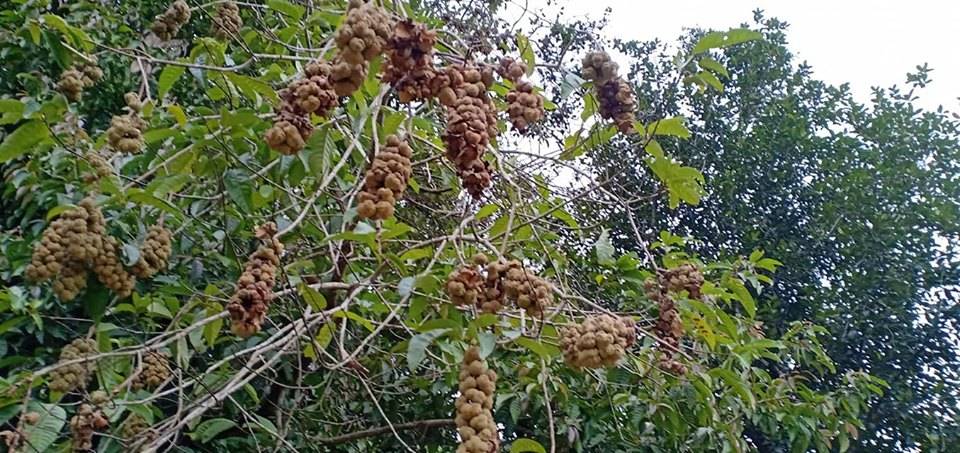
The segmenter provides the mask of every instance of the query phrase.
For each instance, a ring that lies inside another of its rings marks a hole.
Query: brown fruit
[[[272,221],[257,228],[256,237],[261,240],[262,244],[247,260],[244,271],[238,280],[236,291],[226,307],[231,317],[231,329],[234,334],[243,337],[247,337],[259,332],[270,304],[274,298],[273,289],[283,247],[282,243],[275,236],[277,232],[277,226]]]
[[[486,453],[499,451],[499,438],[497,432],[497,426],[492,414],[496,377],[496,373],[486,367],[486,363],[480,359],[480,353],[478,348],[472,347],[465,351],[459,378],[461,393],[455,403],[456,412],[455,421],[461,438],[461,442],[457,449],[458,453],[469,452]]]
[[[621,318],[609,315],[591,316],[582,323],[561,329],[561,344],[564,354],[565,362],[574,369],[611,367],[615,366],[624,355],[627,349],[634,344],[636,337],[634,320],[625,317]]]
[[[90,360],[61,366],[50,372],[49,389],[63,394],[84,387],[96,368],[96,360]],[[92,339],[87,338],[79,339],[74,340],[62,348],[58,362],[66,362],[85,358],[97,354],[97,343]]]
[[[159,225],[154,225],[149,228],[143,244],[140,249],[140,256],[138,262],[134,264],[132,271],[135,276],[142,278],[148,278],[165,269],[172,251],[172,233],[165,228]]]
[[[239,6],[233,1],[226,1],[218,5],[211,21],[211,34],[219,39],[227,39],[237,36],[243,23],[240,14]]]
[[[170,40],[178,33],[180,28],[190,20],[191,14],[189,5],[183,0],[175,0],[168,8],[165,12],[157,16],[151,27],[151,29],[156,36],[164,41]]]
[[[390,135],[375,157],[365,176],[362,190],[358,195],[358,215],[362,218],[378,220],[384,220],[393,214],[396,201],[402,197],[412,172],[411,160],[412,150],[406,142],[394,135]]]

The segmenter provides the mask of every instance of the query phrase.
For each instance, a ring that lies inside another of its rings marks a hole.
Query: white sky
[[[953,111],[960,111],[960,60],[958,28],[960,24],[960,0],[871,1],[833,0],[656,0],[554,0],[555,4],[564,5],[568,14],[600,18],[606,6],[613,9],[605,34],[623,39],[649,40],[656,37],[672,43],[685,27],[698,27],[725,30],[753,20],[753,9],[764,9],[766,17],[776,17],[790,24],[787,34],[789,48],[798,61],[807,61],[813,68],[816,77],[832,84],[849,82],[854,93],[862,100],[868,100],[871,86],[887,87],[905,82],[906,73],[914,70],[918,64],[930,63],[932,83],[920,92],[919,105],[930,109],[942,105]],[[505,17],[514,18],[525,0],[511,0],[512,5]],[[544,7],[547,0],[528,0],[532,10]]]

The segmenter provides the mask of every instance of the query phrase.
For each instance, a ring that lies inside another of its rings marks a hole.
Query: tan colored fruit
[[[582,74],[585,79],[593,81],[598,85],[604,84],[612,80],[617,77],[618,66],[605,51],[591,51],[582,60]]]
[[[434,47],[437,38],[436,31],[427,29],[425,25],[408,20],[396,22],[391,36],[386,43],[386,57],[383,68],[382,80],[391,84],[397,92],[400,101],[406,103],[419,100],[425,100],[435,95],[432,88],[433,80],[437,75],[432,63]]]
[[[486,363],[480,358],[480,353],[478,347],[470,347],[465,352],[459,375],[459,387],[460,395],[455,402],[456,413],[455,420],[461,440],[457,453],[489,453],[499,451],[499,437],[497,433],[497,426],[492,414],[495,386],[497,376],[495,372],[487,367]]]
[[[492,177],[488,163],[482,159],[486,149],[498,133],[496,122],[496,110],[487,93],[485,70],[474,66],[455,66],[445,70],[445,77],[450,85],[439,87],[441,102],[446,102],[445,98],[448,89],[452,91],[454,99],[446,110],[446,129],[442,137],[446,146],[446,156],[455,166],[465,189],[476,198],[480,197],[484,189],[490,185]]]
[[[289,109],[285,109],[280,111],[273,126],[265,133],[265,139],[269,147],[283,154],[290,155],[295,154],[305,147],[305,140],[312,134],[313,126],[307,118]]]
[[[383,220],[393,215],[396,201],[402,197],[412,172],[411,162],[412,150],[407,143],[393,134],[386,138],[385,144],[376,155],[365,176],[362,190],[358,195],[358,215],[362,218],[378,220]]]
[[[149,278],[161,271],[166,269],[172,250],[172,233],[161,225],[153,225],[148,230],[146,239],[140,249],[140,256],[138,261],[134,265],[132,269],[133,274],[141,278]]]
[[[240,14],[239,6],[234,1],[226,1],[217,5],[217,8],[212,18],[211,25],[211,34],[219,39],[227,39],[237,36],[243,23]]]
[[[88,360],[58,367],[50,373],[49,386],[51,391],[66,393],[77,389],[84,388],[96,368],[96,360]],[[68,362],[89,357],[98,353],[96,343],[93,339],[85,338],[75,340],[62,348],[58,363]]]
[[[660,278],[651,278],[644,282],[644,289],[646,296],[659,305],[658,319],[653,330],[660,341],[660,353],[658,361],[658,366],[665,371],[683,375],[686,371],[685,365],[675,359],[683,334],[683,326],[678,311],[674,302],[668,294],[664,284],[662,284]]]
[[[621,318],[610,315],[590,316],[582,323],[561,329],[561,345],[563,350],[565,362],[574,369],[614,367],[624,355],[627,349],[634,344],[636,337],[634,320],[625,317]]]
[[[63,94],[71,101],[78,101],[81,99],[84,86],[83,81],[83,74],[72,66],[62,73],[58,85],[58,90]]]
[[[191,14],[189,5],[183,0],[175,0],[168,8],[165,12],[157,16],[151,27],[151,29],[156,36],[164,41],[170,40],[179,32],[180,28],[190,20]]]
[[[339,51],[338,56],[344,61],[354,65],[362,64],[370,61],[382,53],[387,41],[391,34],[392,20],[383,9],[374,4],[357,1],[351,1],[345,18],[336,32],[334,38]]]
[[[633,92],[629,84],[623,78],[617,77],[603,84],[597,85],[597,94],[598,110],[601,116],[606,119],[612,119],[621,133],[629,134],[634,132],[635,113],[636,105]]]
[[[76,413],[70,420],[69,424],[72,436],[72,449],[76,452],[88,451],[93,449],[93,438],[95,432],[102,432],[109,427],[109,421],[101,409],[97,406],[84,403],[79,406]]]
[[[141,452],[145,451],[144,446],[156,439],[157,434],[142,416],[132,413],[121,425],[119,433],[126,452]]]
[[[132,386],[135,390],[146,389],[150,390],[155,389],[165,382],[172,374],[168,358],[165,354],[155,351],[150,351],[143,356],[143,360],[141,372],[133,379]]]
[[[507,94],[506,99],[508,103],[507,111],[511,122],[515,129],[519,131],[526,131],[529,125],[539,122],[544,117],[544,104],[543,97],[535,91],[533,85],[528,82],[523,81],[516,84],[514,88]]]
[[[498,74],[505,79],[515,83],[519,81],[527,73],[527,68],[525,64],[512,58],[505,57],[500,60],[497,70]]]
[[[248,337],[260,331],[262,324],[265,319],[268,308],[274,297],[273,289],[283,247],[282,243],[275,236],[277,232],[277,226],[272,222],[263,225],[257,229],[256,236],[263,243],[247,260],[244,271],[237,282],[237,289],[226,307],[231,317],[231,329],[234,334],[243,337]]]

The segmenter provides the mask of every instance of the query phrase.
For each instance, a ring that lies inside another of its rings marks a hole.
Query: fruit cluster
[[[574,369],[611,367],[615,366],[624,355],[629,347],[634,344],[636,337],[635,324],[632,319],[625,317],[620,318],[610,315],[590,316],[582,323],[561,330],[561,341],[565,362]]]
[[[127,93],[124,97],[128,109],[128,113],[124,115],[117,115],[112,117],[110,126],[107,130],[107,141],[111,148],[119,152],[130,154],[139,153],[144,145],[143,132],[147,126],[139,114],[142,107],[141,101],[137,95],[133,93]]]
[[[228,39],[237,35],[243,23],[240,14],[239,6],[234,1],[226,1],[217,5],[217,8],[212,18],[211,25],[211,34],[219,39]]]
[[[658,366],[665,371],[683,375],[686,371],[686,366],[675,358],[676,354],[679,350],[680,344],[683,334],[683,326],[675,302],[667,293],[665,286],[656,278],[649,278],[644,283],[644,290],[647,297],[659,305],[659,314],[654,330],[663,347],[658,361]]]
[[[582,61],[582,73],[585,78],[594,82],[597,95],[598,109],[601,116],[606,119],[612,119],[621,133],[634,133],[634,125],[636,104],[632,90],[628,82],[617,74],[619,66],[612,60],[608,54],[602,51],[594,51],[587,54]]]
[[[137,277],[144,278],[149,278],[167,267],[168,261],[172,251],[172,233],[167,229],[160,225],[152,225],[148,230],[146,238],[139,251],[139,259],[133,266],[132,271]]]
[[[679,293],[685,290],[690,298],[698,299],[702,298],[701,289],[704,282],[704,277],[698,268],[690,263],[666,270],[663,274],[663,280],[669,292]]]
[[[382,53],[393,28],[393,22],[390,16],[381,8],[371,3],[366,3],[361,0],[350,0],[346,17],[334,37],[338,52],[333,64],[332,81],[336,93],[341,96],[348,96],[358,89],[366,78],[369,62]]]
[[[517,130],[523,132],[532,124],[540,121],[544,115],[544,104],[543,97],[535,91],[534,87],[530,82],[522,80],[527,70],[526,65],[511,58],[503,58],[500,62],[497,71],[503,78],[510,81],[513,85],[511,89],[506,96],[508,115],[513,126]]]
[[[499,437],[497,431],[497,426],[492,412],[497,375],[480,357],[480,350],[476,347],[470,347],[465,352],[459,375],[459,388],[460,394],[455,403],[456,412],[455,421],[461,441],[456,453],[489,453],[499,451]]]
[[[156,439],[157,433],[151,428],[146,419],[136,413],[133,413],[121,424],[119,433],[124,445],[125,451],[132,452],[146,451],[142,447],[143,445],[151,442]]]
[[[250,255],[246,263],[244,271],[238,279],[236,291],[226,307],[231,317],[231,329],[234,334],[243,337],[248,337],[260,331],[262,324],[265,319],[268,308],[274,297],[273,289],[283,247],[282,243],[275,236],[277,232],[276,223],[270,222],[263,225],[256,230],[256,236],[262,243],[256,251]]]
[[[532,316],[542,317],[544,309],[553,303],[553,289],[550,283],[529,271],[517,260],[498,260],[490,263],[484,254],[474,256],[471,263],[459,267],[449,274],[445,286],[446,292],[456,306],[473,305],[485,313],[497,313],[505,303],[512,302]]]
[[[396,23],[392,34],[386,43],[386,57],[383,71],[382,80],[391,84],[397,92],[400,102],[407,103],[418,100],[425,100],[435,96],[433,80],[437,77],[436,71],[433,66],[433,54],[437,36],[436,31],[429,30],[425,25],[408,20],[403,20]]]
[[[266,132],[265,139],[270,147],[284,154],[294,154],[300,151],[313,131],[310,114],[325,116],[338,105],[338,96],[331,81],[332,67],[324,61],[309,63],[304,69],[304,77],[289,83],[287,87],[279,92],[281,100],[274,125]]]
[[[168,358],[165,354],[155,351],[148,351],[143,358],[142,369],[134,378],[132,382],[132,387],[136,390],[157,388],[171,376],[171,371]]]
[[[96,57],[90,56],[69,67],[61,73],[60,79],[58,83],[58,90],[63,94],[71,101],[78,101],[81,99],[83,90],[91,87],[103,77],[103,72],[97,65]]]
[[[66,393],[77,389],[84,388],[96,369],[96,360],[89,360],[60,366],[51,371],[49,385],[51,391]],[[78,338],[62,348],[58,363],[83,359],[98,353],[96,341],[88,338]]]
[[[71,442],[73,451],[77,452],[84,451],[89,451],[93,449],[93,437],[95,432],[99,431],[103,431],[109,427],[109,420],[103,411],[102,406],[108,401],[108,397],[106,393],[102,391],[96,391],[91,394],[90,403],[84,403],[79,406],[75,415],[70,419],[69,424],[72,436]]]
[[[167,41],[173,38],[179,32],[180,28],[190,20],[191,16],[191,11],[189,5],[183,0],[177,0],[170,5],[166,11],[156,17],[151,27],[154,34],[163,41]]]
[[[450,88],[454,90],[456,98],[446,111],[446,129],[442,137],[446,147],[446,156],[455,166],[464,187],[473,197],[478,198],[484,189],[490,185],[492,177],[489,165],[482,157],[498,133],[495,108],[487,92],[493,82],[492,69],[488,67],[460,66],[444,71],[450,80]]]
[[[381,220],[386,219],[393,215],[396,201],[401,198],[407,186],[408,180],[412,173],[411,161],[412,151],[408,144],[395,135],[391,135],[386,138],[386,143],[375,156],[370,168],[366,172],[362,190],[358,195],[359,204],[357,209],[359,217],[368,219]]]

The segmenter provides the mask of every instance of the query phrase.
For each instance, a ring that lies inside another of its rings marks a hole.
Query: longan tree
[[[780,263],[760,252],[728,261],[705,261],[686,250],[688,239],[644,228],[643,219],[631,219],[637,250],[615,254],[604,225],[575,217],[566,209],[573,203],[592,203],[623,210],[664,199],[671,206],[698,203],[704,180],[697,170],[673,159],[658,138],[689,135],[681,117],[637,118],[636,94],[602,47],[585,53],[565,96],[582,99],[579,134],[546,144],[531,134],[557,107],[536,84],[555,69],[537,65],[536,50],[522,33],[491,46],[480,36],[464,36],[416,2],[215,1],[207,3],[178,0],[171,3],[27,3],[4,11],[3,51],[36,58],[36,67],[11,76],[2,72],[0,165],[4,175],[0,344],[5,352],[0,398],[1,437],[10,451],[208,451],[273,449],[295,451],[585,451],[601,447],[629,451],[756,450],[746,426],[793,445],[794,450],[844,448],[860,427],[857,417],[883,384],[864,372],[846,373],[835,388],[813,392],[804,373],[770,376],[761,365],[771,362],[833,373],[815,325],[796,323],[781,338],[769,338],[756,320],[756,301]],[[615,137],[648,154],[635,163],[651,167],[658,190],[642,194],[616,177],[573,181],[555,173],[583,174],[583,156],[597,140]],[[758,37],[738,28],[703,41],[681,59],[705,68],[678,81],[712,88],[712,53]]]

